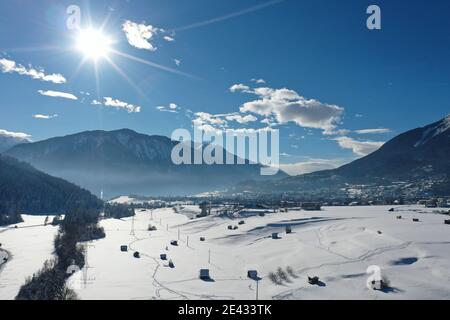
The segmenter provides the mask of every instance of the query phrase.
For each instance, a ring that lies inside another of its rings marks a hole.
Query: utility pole
[[[187,236],[187,247],[189,247],[189,236]]]
[[[211,264],[211,251],[209,248],[208,255],[208,263]]]
[[[130,235],[134,236],[135,235],[134,224],[135,220],[135,216],[133,214],[132,221]]]
[[[84,287],[85,288],[87,287],[88,279],[89,281],[88,274],[88,269],[92,267],[89,266],[88,257],[88,251],[90,247],[95,247],[95,246],[90,244],[86,244],[84,245],[85,257],[85,261],[84,266],[82,272],[82,279]]]
[[[259,280],[256,280],[256,300],[259,300]]]
[[[180,240],[180,228],[178,228],[178,240]]]

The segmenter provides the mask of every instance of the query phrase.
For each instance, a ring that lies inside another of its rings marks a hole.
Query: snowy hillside
[[[134,219],[106,220],[101,222],[107,234],[107,238],[91,243],[88,252],[88,263],[91,268],[76,274],[68,281],[82,299],[256,299],[256,281],[247,278],[247,271],[254,268],[259,273],[259,299],[450,299],[450,226],[443,224],[448,217],[417,206],[398,207],[395,212],[388,212],[389,207],[327,207],[320,211],[295,211],[232,219],[217,217],[209,217],[191,220],[185,215],[175,213],[173,209],[145,210],[136,210],[137,215],[134,220],[134,235],[130,235]],[[383,276],[388,278],[391,289],[380,291],[369,290],[366,286],[366,269],[372,265],[380,266]],[[269,279],[269,274],[281,267],[288,278],[278,285]],[[199,279],[199,269],[209,269],[211,281],[204,281]],[[307,281],[307,276],[320,276],[319,285],[310,285]],[[166,254],[173,262],[174,268],[168,267],[168,260],[160,260],[160,254]],[[199,207],[185,207],[190,216]],[[128,245],[129,252],[121,252],[120,245]],[[157,231],[147,231],[149,225],[157,226]],[[292,227],[292,233],[285,234],[286,225]],[[169,241],[178,240],[179,235],[178,247],[171,245]],[[271,237],[273,232],[279,232],[278,240]],[[140,251],[140,258],[132,257],[135,251]],[[239,227],[235,230],[228,230],[229,225]],[[417,218],[420,222],[413,222],[413,218]],[[239,224],[242,219],[246,224]]]
[[[4,266],[0,270],[0,300],[10,300],[15,298],[21,286],[25,283],[25,279],[31,276],[42,267],[45,261],[53,257],[53,241],[58,229],[57,227],[49,225],[43,226],[45,217],[41,216],[34,216],[22,215],[24,222],[17,224],[17,230],[13,226],[5,227],[0,227],[0,243],[2,243],[2,248],[8,251],[12,255]]]

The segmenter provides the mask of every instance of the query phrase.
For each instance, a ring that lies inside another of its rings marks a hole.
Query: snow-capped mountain
[[[372,191],[384,185],[386,193],[391,192],[388,187],[394,185],[406,186],[402,192],[415,192],[417,196],[426,192],[438,194],[450,194],[450,115],[441,120],[421,128],[414,129],[399,135],[386,143],[378,150],[362,158],[336,169],[316,172],[295,177],[291,177],[262,186],[257,184],[246,184],[239,187],[248,190],[278,192],[276,191],[306,192],[310,194],[332,194],[347,188],[372,186]]]
[[[177,166],[172,163],[171,154],[173,147],[178,143],[163,136],[150,136],[127,129],[113,131],[89,131],[63,137],[52,138],[47,140],[14,147],[8,150],[7,154],[29,163],[43,171],[76,183],[99,195],[103,191],[104,195],[109,196],[124,194],[185,195],[214,190],[223,190],[238,182],[252,179],[260,180],[260,165],[183,165]]]

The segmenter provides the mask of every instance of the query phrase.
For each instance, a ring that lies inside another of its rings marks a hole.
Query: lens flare
[[[111,50],[111,46],[112,42],[110,38],[102,34],[102,32],[98,30],[91,29],[81,30],[77,38],[77,43],[76,48],[84,54],[86,58],[94,59],[95,60],[99,58],[106,58]]]

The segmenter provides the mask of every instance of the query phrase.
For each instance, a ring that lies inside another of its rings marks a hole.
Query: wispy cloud
[[[55,97],[68,99],[73,100],[78,100],[78,98],[74,95],[70,93],[63,92],[57,91],[48,90],[46,91],[42,90],[38,90],[38,93],[44,96]]]
[[[390,133],[391,131],[390,129],[384,128],[380,128],[376,129],[363,129],[354,131],[355,133],[360,134],[379,134]]]
[[[176,40],[171,36],[165,36],[162,38],[168,42],[173,42]]]
[[[170,103],[169,106],[160,106],[156,107],[156,109],[162,112],[178,113],[180,108],[179,108],[177,104],[173,103]]]
[[[350,137],[344,136],[332,139],[338,142],[339,146],[344,149],[349,149],[353,151],[357,155],[361,156],[365,156],[377,150],[382,146],[383,146],[384,142],[370,141],[363,141],[354,139]]]
[[[225,118],[226,120],[231,121],[235,121],[241,124],[249,123],[250,122],[254,122],[258,120],[255,116],[251,115],[229,114],[231,115],[225,116]]]
[[[49,74],[45,74],[45,71],[41,68],[34,68],[30,65],[28,68],[20,64],[19,64],[12,60],[2,58],[0,61],[0,68],[3,73],[15,73],[33,78],[38,80],[55,83],[56,84],[61,84],[66,82],[64,76],[58,73]]]
[[[175,64],[178,66],[180,66],[182,62],[180,59],[174,59]]]
[[[294,176],[313,172],[317,171],[334,169],[343,165],[349,161],[341,159],[319,159],[309,158],[304,161],[294,163],[284,164],[280,164],[280,169],[281,169],[288,174]],[[292,155],[284,155],[290,157]]]
[[[40,114],[36,114],[32,116],[34,117],[32,118],[39,119],[50,119],[58,117],[58,114],[48,115]]]
[[[263,79],[258,79],[254,78],[249,81],[259,84],[264,84],[267,82]]]
[[[126,110],[129,113],[137,113],[141,112],[141,107],[137,105],[135,105],[116,99],[114,99],[110,97],[105,97],[104,96],[103,101],[93,100],[90,105],[102,105],[108,107],[113,107],[113,108]]]
[[[1,137],[5,137],[17,139],[19,140],[30,141],[31,137],[31,135],[25,133],[17,132],[13,132],[1,129],[0,130],[0,135]]]

